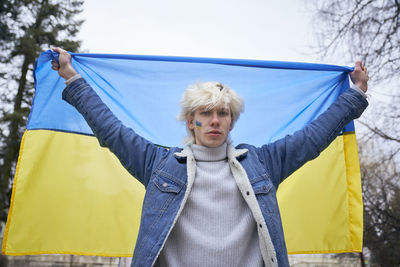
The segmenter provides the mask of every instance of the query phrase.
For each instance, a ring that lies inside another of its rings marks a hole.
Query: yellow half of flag
[[[29,130],[24,133],[13,189],[11,206],[2,248],[3,253],[9,255],[46,254],[50,253],[109,256],[132,256],[139,227],[144,189],[121,165],[114,155],[106,149],[100,147],[95,137],[85,135],[46,130]],[[281,184],[278,193],[278,197],[283,223],[285,236],[289,253],[329,253],[362,251],[362,209],[360,176],[356,141],[354,132],[348,132],[338,137],[317,159],[308,163]]]

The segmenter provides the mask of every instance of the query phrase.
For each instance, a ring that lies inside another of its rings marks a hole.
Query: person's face
[[[211,110],[207,110],[203,107],[201,107],[195,111],[193,116],[188,119],[187,124],[188,128],[194,132],[195,140],[195,144],[204,146],[209,147],[217,147],[224,143],[228,137],[229,133],[232,129],[232,119],[230,109],[224,105],[220,105]]]

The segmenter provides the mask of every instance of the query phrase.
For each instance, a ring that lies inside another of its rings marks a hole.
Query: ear
[[[194,121],[193,123],[194,119],[192,116],[188,118],[187,121],[187,125],[188,129],[193,130],[194,130]]]
[[[230,132],[233,128],[233,125],[234,127],[232,120],[230,124],[229,130]]]

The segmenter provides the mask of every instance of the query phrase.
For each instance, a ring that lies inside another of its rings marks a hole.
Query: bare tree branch
[[[390,136],[383,132],[379,129],[376,127],[372,127],[368,124],[364,122],[360,121],[358,122],[363,125],[373,132],[374,133],[379,136],[385,139],[393,141],[400,143],[400,139]]]

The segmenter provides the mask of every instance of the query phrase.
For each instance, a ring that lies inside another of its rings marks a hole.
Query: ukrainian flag
[[[101,147],[81,115],[71,106],[60,98],[65,83],[51,67],[50,62],[55,54],[48,50],[38,58],[35,68],[36,93],[25,133],[22,140],[12,194],[12,199],[2,248],[3,254],[14,255],[60,253],[86,255],[117,256],[131,256],[133,251],[139,227],[144,188],[123,169],[116,157],[105,148]],[[180,146],[186,127],[175,119],[179,112],[179,100],[185,88],[190,84],[200,81],[217,81],[228,85],[239,93],[245,100],[246,108],[231,134],[235,144],[243,142],[260,145],[273,141],[304,127],[325,110],[349,85],[348,74],[353,68],[315,64],[224,59],[148,56],[81,54],[72,54],[72,64],[123,123],[131,127],[139,134],[157,144],[165,146]],[[280,185],[278,195],[287,245],[289,253],[329,253],[362,251],[362,207],[360,175],[354,127],[352,122],[318,158],[306,164]]]

